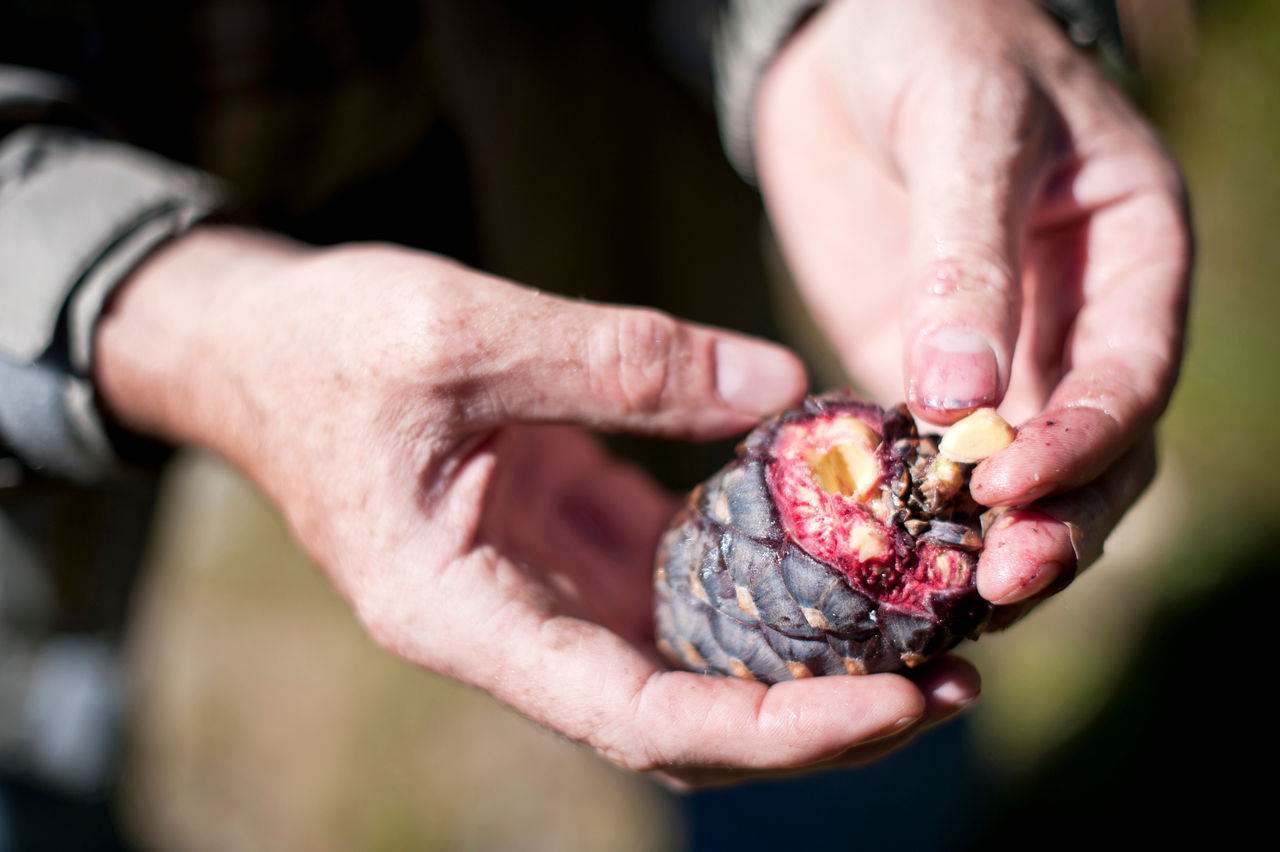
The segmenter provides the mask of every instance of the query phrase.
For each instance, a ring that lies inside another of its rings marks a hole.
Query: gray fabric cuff
[[[1117,67],[1123,67],[1129,64],[1129,57],[1124,42],[1115,0],[1037,0],[1040,6],[1060,22],[1067,37],[1081,49],[1095,52],[1108,62]]]
[[[713,57],[716,80],[716,103],[724,149],[732,165],[745,180],[754,183],[756,178],[753,140],[754,104],[763,75],[785,43],[810,14],[825,4],[826,0],[730,0],[715,37]],[[1038,0],[1041,6],[1061,21],[1069,38],[1082,48],[1096,49],[1113,62],[1124,63],[1124,48],[1114,0]]]
[[[745,180],[755,183],[755,172],[753,134],[754,105],[759,86],[765,71],[800,24],[815,10],[824,4],[824,0],[731,0],[717,32],[713,47],[713,60],[716,79],[716,103],[723,146],[731,164]]]
[[[6,137],[0,145],[0,391],[0,439],[30,467],[79,480],[92,480],[114,468],[114,453],[96,409],[92,384],[92,339],[97,320],[110,293],[151,250],[221,208],[226,195],[210,176],[122,144],[94,139],[58,128],[26,127]]]

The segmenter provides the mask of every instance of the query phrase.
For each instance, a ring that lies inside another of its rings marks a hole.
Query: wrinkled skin
[[[792,403],[804,390],[804,373],[793,355],[771,344],[678,322],[656,312],[598,306],[539,294],[423,253],[378,245],[316,250],[253,232],[205,226],[153,257],[118,296],[98,333],[98,387],[118,418],[138,431],[214,449],[250,474],[283,511],[298,537],[382,646],[411,661],[485,690],[529,717],[632,769],[660,772],[677,784],[714,783],[821,762],[866,760],[957,708],[977,692],[976,674],[960,660],[943,664],[917,685],[897,676],[834,679],[782,689],[667,671],[653,648],[650,591],[653,549],[676,503],[639,471],[606,457],[593,437],[565,422],[693,439],[739,433],[768,410]]]
[[[983,404],[995,404],[1020,431],[1016,443],[977,467],[972,494],[988,506],[1020,506],[989,534],[978,575],[979,592],[994,602],[1019,606],[1064,582],[1101,550],[1102,540],[1154,475],[1152,427],[1169,399],[1181,359],[1191,248],[1184,192],[1178,171],[1142,118],[1034,4],[1000,0],[865,2],[833,2],[806,25],[769,73],[758,103],[756,145],[762,189],[798,285],[850,373],[875,399],[892,400],[904,392],[918,418],[945,425]],[[1077,526],[1074,546],[1065,521]]]
[[[932,435],[921,441],[908,414],[901,407],[888,412],[842,391],[806,398],[804,405],[766,421],[744,440],[734,461],[696,488],[663,537],[656,560],[655,593],[659,645],[667,657],[688,670],[776,683],[799,678],[893,671],[919,666],[967,637],[976,638],[991,616],[992,606],[976,593],[973,570],[982,543],[980,518],[957,465],[952,487],[940,492],[931,476],[938,453]],[[868,440],[862,489],[851,481],[826,480],[836,493],[816,483],[814,461],[839,441]],[[864,426],[853,431],[843,424],[851,421]]]
[[[262,486],[380,644],[412,662],[472,685],[618,763],[693,786],[872,759],[974,699],[977,674],[964,662],[944,657],[913,682],[889,673],[765,685],[668,671],[657,662],[648,625],[652,549],[675,504],[641,474],[606,457],[580,427],[700,439],[743,432],[761,417],[798,401],[806,381],[795,357],[775,347],[654,314],[555,299],[421,253],[379,245],[315,250],[254,232],[203,226],[157,252],[123,287],[97,330],[95,379],[102,404],[125,426],[167,441],[205,446],[235,462]],[[1104,500],[1094,531],[1104,531],[1141,485],[1123,459],[1142,441],[1169,392],[1177,362],[1188,243],[1175,172],[1135,115],[1037,15],[1013,4],[850,3],[816,17],[769,74],[758,110],[761,166],[768,201],[800,281],[851,368],[879,398],[899,398],[903,377],[896,354],[924,323],[962,323],[988,334],[1002,353],[998,388],[1034,418],[1016,444],[978,468],[974,491],[992,503],[1020,503],[1081,487]],[[1041,563],[1069,559],[1059,524],[1014,518],[980,568],[979,590],[1001,603],[1029,599],[1056,579]],[[984,382],[953,357],[945,371],[974,401]],[[1060,267],[1048,261],[1087,236],[1089,263]],[[1051,182],[1047,163],[1080,165]],[[926,281],[956,282],[931,297]],[[982,52],[969,45],[971,29],[980,28]],[[1048,142],[1069,137],[1071,157]],[[1016,358],[1012,336],[1025,312]],[[944,421],[960,411],[927,412]]]

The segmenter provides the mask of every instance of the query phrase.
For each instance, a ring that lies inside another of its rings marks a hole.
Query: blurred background
[[[867,771],[678,797],[540,729],[481,695],[403,664],[375,647],[259,494],[218,460],[190,453],[169,466],[128,644],[136,697],[130,716],[122,819],[143,848],[162,850],[661,850],[771,847],[800,839],[835,850],[892,842],[899,848],[1058,847],[1120,837],[1156,840],[1213,828],[1221,837],[1266,823],[1266,790],[1246,778],[1275,764],[1277,742],[1264,697],[1279,582],[1271,538],[1280,524],[1280,476],[1267,468],[1280,443],[1276,403],[1280,357],[1280,238],[1280,4],[1265,0],[1198,4],[1129,3],[1149,26],[1133,44],[1141,67],[1125,82],[1162,131],[1186,172],[1200,246],[1188,352],[1182,381],[1161,427],[1162,467],[1156,484],[1111,540],[1103,561],[1019,626],[963,650],[984,672],[985,693],[966,718],[924,738],[918,747]],[[769,280],[758,202],[723,163],[703,103],[694,47],[670,36],[680,3],[588,11],[573,2],[495,17],[489,4],[427,4],[450,33],[485,33],[484,64],[461,58],[463,41],[431,44],[430,90],[398,92],[391,103],[353,96],[334,120],[276,146],[330,174],[361,174],[361,182],[301,182],[251,154],[265,146],[262,115],[295,102],[254,100],[246,94],[260,59],[245,51],[238,77],[201,102],[201,136],[154,141],[245,186],[263,222],[318,242],[373,237],[411,242],[432,227],[431,245],[537,287],[627,302],[657,303],[686,317],[785,336],[796,327],[781,283]],[[674,488],[687,488],[727,459],[728,447],[692,448],[626,442]],[[382,174],[347,156],[369,141],[341,138],[345,126],[410,164],[407,173]],[[412,165],[479,145],[499,146],[443,180]],[[387,216],[418,204],[420,217]]]

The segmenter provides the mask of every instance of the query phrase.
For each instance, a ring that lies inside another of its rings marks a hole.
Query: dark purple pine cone
[[[916,666],[983,630],[993,608],[975,590],[975,572],[982,539],[979,507],[968,494],[970,464],[1012,440],[1012,429],[988,409],[953,427],[940,452],[937,436],[919,436],[905,405],[887,411],[841,392],[812,398],[756,428],[739,447],[737,459],[692,492],[688,506],[678,514],[660,543],[655,570],[657,637],[663,652],[685,669],[771,682],[815,675],[874,673]]]

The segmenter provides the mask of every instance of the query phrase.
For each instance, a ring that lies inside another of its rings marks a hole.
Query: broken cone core
[[[690,670],[776,683],[800,677],[896,671],[923,664],[965,638],[979,635],[993,609],[977,592],[974,575],[982,545],[981,512],[967,489],[970,466],[939,454],[938,436],[920,434],[905,404],[886,409],[839,391],[817,396],[762,423],[741,441],[735,459],[695,488],[662,537],[655,558],[655,629],[658,644],[675,664]]]
[[[768,480],[785,529],[809,555],[840,570],[853,586],[881,601],[912,612],[926,613],[930,593],[969,584],[974,561],[969,554],[929,543],[918,544],[902,525],[894,523],[894,501],[888,474],[894,462],[892,451],[873,427],[853,414],[840,414],[782,425],[774,444]]]

